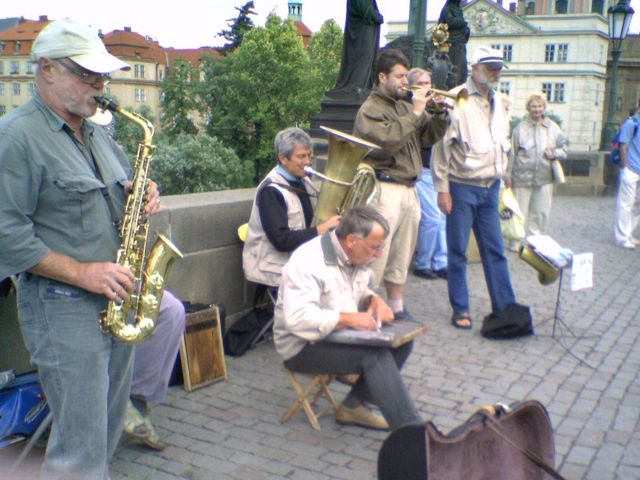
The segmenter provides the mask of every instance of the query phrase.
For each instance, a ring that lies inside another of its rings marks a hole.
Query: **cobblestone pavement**
[[[472,314],[476,320],[472,331],[457,330],[449,325],[450,310],[445,282],[409,278],[406,303],[414,316],[430,325],[430,332],[416,341],[414,351],[402,373],[422,414],[445,432],[467,419],[481,404],[537,399],[549,409],[555,434],[556,464],[567,479],[640,479],[640,355],[639,342],[640,298],[640,250],[628,251],[612,246],[613,199],[604,197],[556,197],[549,231],[558,242],[577,253],[594,252],[594,288],[571,292],[565,275],[555,339],[551,337],[557,285],[541,286],[534,270],[509,252],[510,267],[519,302],[532,305],[536,336],[510,341],[487,341],[479,335],[480,320],[490,307],[480,264],[470,264],[469,274]],[[172,387],[167,402],[153,409],[152,418],[169,447],[159,454],[127,442],[119,449],[112,467],[116,479],[373,479],[376,475],[376,459],[385,433],[337,425],[329,414],[321,418],[322,432],[313,431],[302,413],[297,413],[286,425],[278,419],[295,397],[271,343],[260,347],[239,358],[227,358],[229,380],[188,393],[180,387]],[[331,385],[339,401],[346,392],[346,386]]]

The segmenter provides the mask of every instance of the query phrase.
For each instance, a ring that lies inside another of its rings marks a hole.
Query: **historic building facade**
[[[472,33],[466,49],[469,58],[477,44],[489,45],[501,50],[508,65],[501,75],[500,90],[509,97],[513,105],[512,114],[519,117],[526,113],[525,102],[532,92],[543,92],[549,101],[548,109],[562,121],[562,126],[570,141],[570,149],[574,151],[589,151],[598,149],[605,114],[605,89],[607,77],[607,63],[609,43],[606,10],[610,3],[593,0],[572,1],[562,0],[551,1],[547,0],[512,3],[507,10],[501,4],[486,0],[475,0],[463,6],[464,14]],[[406,33],[406,22],[397,22],[389,25],[389,40]],[[427,26],[427,35],[431,34],[432,23]]]

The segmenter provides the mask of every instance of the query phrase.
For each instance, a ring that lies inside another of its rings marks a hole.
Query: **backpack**
[[[615,165],[619,165],[621,160],[620,153],[620,138],[622,129],[622,125],[617,131],[612,141],[610,152],[610,161]],[[632,138],[634,138],[637,133],[639,126],[638,120],[635,115],[631,117],[634,124],[634,128]]]
[[[5,385],[0,391],[0,448],[4,447],[31,435],[50,411],[36,373],[31,373],[16,378]]]

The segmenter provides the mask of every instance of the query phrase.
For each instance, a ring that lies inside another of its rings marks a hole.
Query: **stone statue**
[[[467,78],[466,44],[470,35],[470,30],[468,25],[464,18],[460,0],[447,0],[440,14],[439,23],[443,23],[447,24],[448,28],[450,48],[448,54],[450,60],[454,68],[454,74],[449,76],[447,87],[449,89],[465,82]]]
[[[343,44],[342,62],[336,85],[332,91],[327,94],[330,98],[359,97],[364,99],[373,85],[373,66],[379,43],[380,27],[384,20],[378,9],[375,0],[347,0],[347,12]]]

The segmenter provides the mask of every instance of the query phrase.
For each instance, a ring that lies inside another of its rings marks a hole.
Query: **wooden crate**
[[[185,331],[181,340],[180,349],[180,356],[184,381],[184,387],[186,391],[191,391],[197,388],[219,381],[227,379],[227,372],[222,341],[222,335],[219,311],[217,306],[212,306],[204,310],[187,314],[186,318]]]

